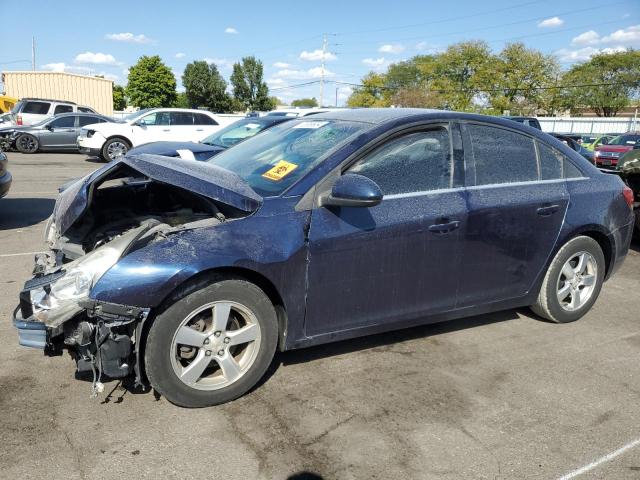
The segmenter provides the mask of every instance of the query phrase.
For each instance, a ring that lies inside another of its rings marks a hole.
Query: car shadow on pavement
[[[37,224],[46,219],[51,215],[55,203],[55,199],[47,198],[4,198],[0,200],[0,230],[5,230],[26,227]]]
[[[91,156],[87,156],[85,159],[86,162],[91,163],[103,164],[107,163],[106,161],[99,157]]]
[[[640,238],[634,238],[631,243],[630,248],[632,251],[640,253]]]
[[[327,357],[390,345],[412,340],[434,336],[454,331],[458,331],[483,325],[517,319],[519,310],[508,310],[488,314],[418,326],[377,334],[306,348],[284,352],[278,355],[280,365],[286,365],[302,363]],[[525,314],[530,315],[527,309]]]

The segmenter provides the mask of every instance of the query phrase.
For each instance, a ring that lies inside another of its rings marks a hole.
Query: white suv
[[[32,125],[52,116],[64,113],[78,112],[89,113],[98,113],[90,107],[83,106],[79,106],[73,102],[69,101],[34,98],[24,98],[15,104],[11,111],[12,123],[25,126]]]
[[[125,154],[130,149],[142,144],[158,141],[185,141],[196,142],[203,139],[231,122],[236,118],[215,115],[207,111],[199,110],[163,108],[141,110],[130,115],[122,122],[87,125],[81,132],[77,141],[80,152],[94,156],[98,156],[109,162]]]

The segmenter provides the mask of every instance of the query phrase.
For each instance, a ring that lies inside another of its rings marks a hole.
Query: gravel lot
[[[66,357],[46,358],[39,351],[20,347],[10,319],[20,289],[32,270],[32,253],[42,249],[42,227],[53,206],[57,186],[67,179],[81,176],[100,165],[76,154],[42,154],[28,155],[8,154],[14,182],[10,195],[0,201],[0,435],[0,477],[7,478],[169,478],[277,479],[298,478],[351,479],[560,478],[625,446],[631,447],[577,478],[640,479],[640,434],[640,247],[636,244],[621,271],[608,283],[593,310],[580,322],[559,326],[534,319],[528,310],[505,312],[281,354],[266,383],[245,397],[224,406],[198,410],[180,409],[151,393],[135,394],[111,381],[98,399],[89,399],[90,383],[74,379],[74,363]],[[317,475],[295,475],[306,471]]]

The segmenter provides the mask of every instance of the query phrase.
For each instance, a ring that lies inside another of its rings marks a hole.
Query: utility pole
[[[32,70],[35,71],[36,69],[35,64],[36,66],[35,55],[35,37],[32,37]]]
[[[327,47],[327,35],[324,33],[323,38],[322,59],[321,64],[321,68],[320,91],[320,96],[319,107],[323,106],[324,81],[325,73],[325,59]]]

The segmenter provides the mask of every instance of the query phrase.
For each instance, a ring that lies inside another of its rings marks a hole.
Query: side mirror
[[[368,178],[361,175],[347,173],[339,178],[335,183],[330,194],[321,200],[321,206],[328,206],[357,207],[372,207],[378,205],[382,200],[383,194],[380,188],[375,182]]]
[[[50,131],[53,131],[53,127],[49,124],[45,126],[46,129]]]

